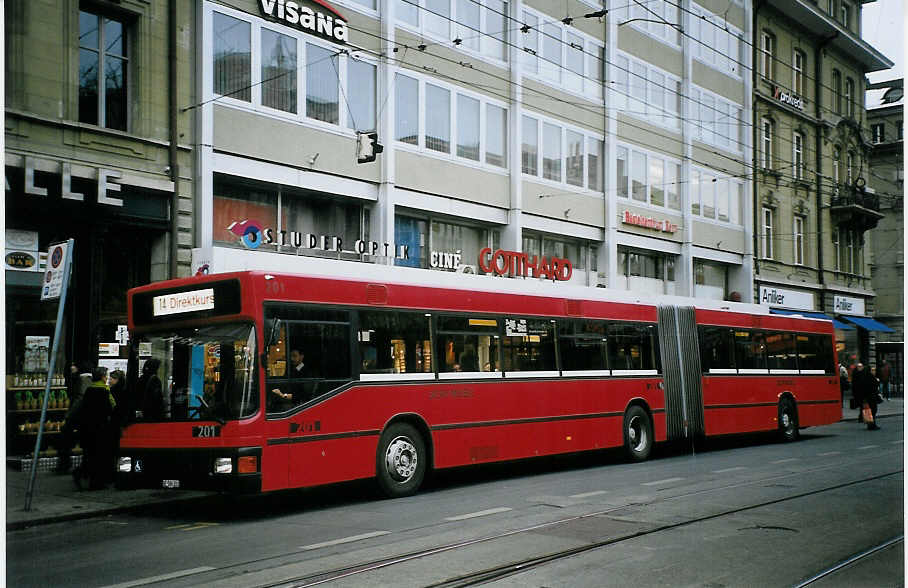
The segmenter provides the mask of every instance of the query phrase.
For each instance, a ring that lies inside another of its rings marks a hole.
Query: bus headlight
[[[119,472],[128,473],[132,471],[132,458],[127,456],[128,457],[119,457],[117,466]]]
[[[213,470],[215,474],[231,474],[233,470],[232,458],[228,457],[222,458],[216,458],[214,462],[214,466]]]

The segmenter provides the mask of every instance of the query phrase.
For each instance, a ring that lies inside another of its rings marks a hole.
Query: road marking
[[[652,486],[670,483],[683,480],[683,477],[675,477],[671,478],[643,483],[641,485],[648,486]]]
[[[313,550],[325,547],[349,543],[390,534],[390,531],[377,531],[358,535],[357,535],[305,546],[300,547],[299,549],[306,550]]]
[[[513,509],[506,507],[500,507],[498,508],[491,509],[455,516],[451,517],[447,517],[443,520],[450,521],[458,521],[473,518],[510,511]]]
[[[217,568],[206,566],[178,571],[166,574],[144,578],[104,587],[105,588],[130,588],[170,580],[216,569]]]
[[[170,526],[165,528],[167,530],[192,531],[213,526],[219,526],[219,523],[201,522],[195,523],[189,523],[177,525]]]
[[[605,494],[608,492],[603,490],[599,490],[595,491],[571,495],[570,494],[569,498],[579,499],[584,498]]]
[[[860,450],[865,450],[880,447],[877,445],[867,445],[857,448]]]
[[[771,462],[771,464],[779,464],[791,462],[800,460],[798,459],[800,458],[789,458],[785,459],[778,460]]]
[[[715,470],[711,473],[724,473],[742,470],[744,470],[748,468],[741,466],[737,466],[739,467],[734,467],[717,470]]]
[[[839,451],[830,451],[832,452],[827,452],[818,454],[818,456],[827,456],[838,455],[842,453]]]

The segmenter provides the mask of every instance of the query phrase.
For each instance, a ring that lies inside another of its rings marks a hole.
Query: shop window
[[[129,106],[128,97],[129,51],[127,25],[122,21],[83,10],[79,12],[79,100],[78,104],[79,122],[86,123],[123,131],[127,131]]]
[[[240,247],[245,246],[255,248],[261,245],[262,233],[251,232],[247,235],[241,224],[245,221],[258,224],[262,229],[266,227],[277,227],[277,216],[278,204],[276,191],[263,187],[220,181],[216,178],[214,183],[213,214],[213,242]]]
[[[426,220],[398,215],[395,218],[395,243],[408,248],[409,254],[407,259],[395,259],[395,265],[409,267],[424,268],[428,267],[429,254],[428,241],[428,224]]]
[[[262,105],[292,113],[297,113],[297,42],[295,38],[275,32],[266,28],[262,28],[261,35],[262,56],[261,60],[262,94]]]
[[[607,355],[607,323],[603,321],[587,320],[564,320],[559,325],[559,348],[562,369],[566,372],[573,371],[608,370]]]
[[[735,365],[740,372],[757,370],[762,372],[767,369],[766,358],[766,348],[763,333],[744,330],[734,330]]]
[[[623,276],[627,290],[641,292],[661,294],[674,294],[676,289],[674,265],[675,261],[673,256],[627,249],[619,248],[618,255],[619,275]]]
[[[658,344],[655,325],[651,325],[631,323],[613,323],[608,326],[608,350],[609,366],[612,371],[633,370],[641,370],[654,371],[659,369],[658,352]]]
[[[528,231],[525,231],[522,240],[522,251],[529,255],[531,260],[534,256],[540,257],[544,256],[548,258],[556,257],[569,259],[575,271],[587,268],[586,258],[589,254],[589,248],[585,242],[566,239],[561,239]]]
[[[359,259],[358,254],[353,253],[356,240],[369,238],[365,233],[368,224],[363,205],[357,202],[346,202],[313,197],[291,192],[281,192],[281,227],[286,236],[278,234],[283,238],[280,250],[297,253],[302,252],[312,256],[352,259]],[[311,243],[300,242],[304,235],[315,235],[319,237],[316,247],[311,247]],[[325,236],[328,242],[323,246],[320,237]],[[341,239],[338,246],[332,239]],[[338,253],[337,248],[347,253]],[[383,255],[385,251],[380,251],[379,256]]]
[[[708,326],[699,326],[699,350],[702,373],[727,373],[735,371],[733,336],[733,330],[726,327]]]
[[[449,374],[460,372],[477,373],[500,373],[499,354],[499,346],[500,340],[498,319],[478,317],[443,316],[438,318],[438,327],[436,364],[440,373]]]
[[[508,372],[537,371],[553,371],[557,369],[555,357],[554,321],[546,319],[524,318],[506,318],[504,322],[505,330],[505,336],[502,342],[502,351],[503,371]]]
[[[694,260],[694,297],[701,298],[719,300],[724,300],[726,296],[727,272],[727,268],[724,264],[707,262],[708,261]]]
[[[429,325],[431,317],[421,312],[386,311],[362,311],[359,315],[358,343],[361,374],[408,374],[433,372]]]

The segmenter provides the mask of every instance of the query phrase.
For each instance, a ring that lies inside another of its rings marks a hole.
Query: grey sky
[[[862,17],[862,37],[874,47],[895,63],[892,69],[868,74],[867,78],[874,82],[904,77],[905,52],[904,37],[906,19],[904,0],[878,0],[863,6]]]

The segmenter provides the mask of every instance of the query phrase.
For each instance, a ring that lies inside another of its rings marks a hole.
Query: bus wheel
[[[799,437],[799,432],[796,407],[794,403],[790,398],[786,397],[781,400],[778,411],[779,434],[782,441],[789,442],[796,441]]]
[[[377,455],[377,480],[382,491],[389,497],[403,497],[415,493],[421,484],[425,474],[427,457],[424,440],[417,430],[407,423],[394,423],[381,434]]]
[[[624,444],[627,455],[633,461],[645,461],[649,456],[653,447],[654,437],[652,424],[645,410],[637,404],[627,409],[624,418]]]

